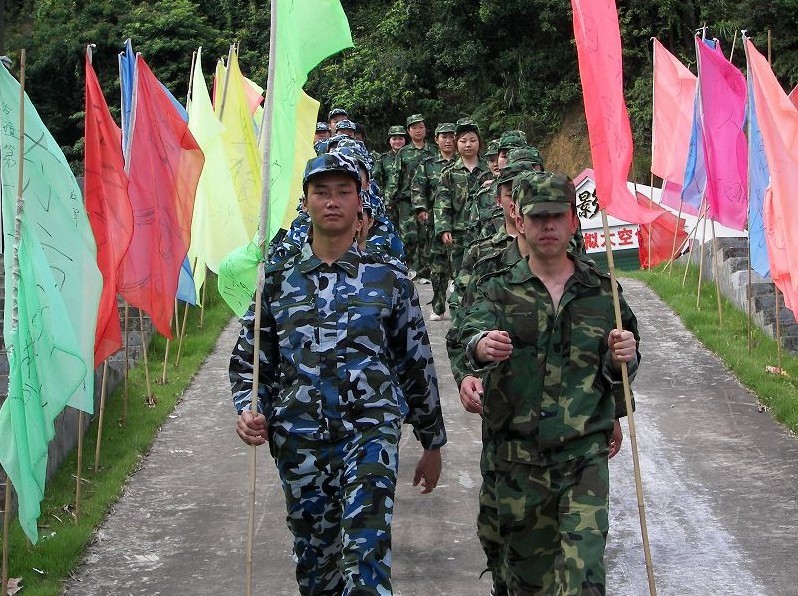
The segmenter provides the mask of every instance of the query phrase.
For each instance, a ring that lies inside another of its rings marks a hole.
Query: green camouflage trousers
[[[504,553],[503,543],[500,532],[498,516],[498,504],[496,498],[495,446],[492,440],[483,432],[483,446],[480,463],[480,468],[482,479],[479,495],[479,507],[477,519],[477,534],[487,561],[487,568],[491,574],[497,593],[501,593],[505,585],[502,562]]]
[[[419,270],[419,225],[417,221],[415,211],[408,200],[399,200],[398,207],[399,230],[401,238],[405,246],[406,254],[406,263],[410,269]]]
[[[497,461],[496,494],[500,532],[505,551],[504,574],[510,595],[600,596],[606,594],[604,555],[608,526],[608,507],[609,485],[608,459],[606,453],[583,457],[550,466],[538,466],[524,463]]]
[[[430,276],[433,292],[432,306],[435,313],[441,315],[445,312],[447,295],[446,295],[449,282],[452,277],[451,268],[451,261],[449,252],[449,248],[442,243],[439,238],[430,237],[429,262]]]

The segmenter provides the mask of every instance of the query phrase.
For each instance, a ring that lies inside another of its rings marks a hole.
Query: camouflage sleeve
[[[459,339],[462,346],[464,363],[473,374],[480,374],[488,371],[498,366],[498,362],[481,363],[476,360],[475,355],[476,344],[490,331],[497,329],[506,329],[499,308],[502,306],[490,298],[490,292],[480,285],[475,285],[473,289],[473,300],[470,305],[461,315]],[[488,279],[486,284],[490,284],[492,280]]]
[[[254,362],[254,344],[255,302],[253,301],[242,319],[242,328],[232,352],[229,364],[229,373],[234,407],[239,414],[243,411],[251,409]],[[277,365],[279,359],[274,322],[265,299],[262,301],[259,360],[258,411],[265,414],[275,385]]]
[[[434,232],[436,237],[440,237],[443,233],[452,231],[452,219],[453,215],[452,206],[452,194],[451,177],[449,171],[445,171],[441,174],[441,178],[433,198],[434,224]]]
[[[385,188],[385,171],[383,165],[383,159],[381,155],[374,163],[374,167],[372,171],[372,178],[382,190]]]
[[[412,180],[410,194],[412,209],[419,210],[428,210],[429,178],[427,172],[428,159],[424,159],[416,169]]]
[[[386,169],[384,176],[385,186],[383,187],[384,195],[384,200],[387,208],[391,208],[394,204],[396,200],[396,193],[399,181],[398,165],[401,158],[401,152],[395,156],[394,156],[392,161]]]
[[[615,405],[615,418],[620,419],[628,414],[621,374],[614,371],[608,351],[603,361],[602,370],[602,376],[610,387],[613,394]],[[620,284],[618,284],[623,329],[632,331],[637,341],[638,348],[636,358],[627,364],[628,375],[630,383],[634,380],[638,369],[641,357],[639,350],[640,339],[636,317],[623,296]],[[634,395],[632,397],[632,408],[635,409]]]
[[[446,437],[432,352],[421,309],[418,294],[412,282],[405,276],[399,276],[395,287],[396,303],[393,322],[389,338],[396,372],[409,408],[406,420],[413,426],[415,436],[421,443],[424,449],[438,449],[446,443]]]

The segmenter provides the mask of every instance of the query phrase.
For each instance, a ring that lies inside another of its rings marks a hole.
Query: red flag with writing
[[[620,36],[617,11],[614,0],[572,0],[574,30],[577,47],[579,68],[590,141],[597,196],[600,206],[613,216],[631,223],[648,223],[657,217],[657,213],[639,205],[626,184],[632,158],[633,147],[630,124],[623,96],[623,80]]]
[[[172,338],[170,326],[181,267],[188,251],[195,192],[204,161],[202,152],[181,116],[142,57],[137,55],[133,122],[127,162],[129,193],[134,215],[134,234],[120,271],[119,290],[125,299],[148,314],[161,335]]]
[[[128,179],[124,169],[124,162],[121,146],[121,131],[112,118],[94,70],[87,55],[85,66],[85,136],[84,159],[84,196],[85,206],[97,247],[97,264],[103,278],[103,289],[100,297],[95,338],[94,359],[95,367],[123,346],[117,300],[117,272],[130,243],[133,232],[133,216],[128,193]]]

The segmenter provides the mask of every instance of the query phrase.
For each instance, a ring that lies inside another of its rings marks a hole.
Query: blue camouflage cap
[[[346,110],[342,108],[333,108],[328,114],[328,121],[337,116],[343,116],[347,118],[348,118],[348,114]]]
[[[325,122],[321,122],[321,121],[316,123],[316,132],[328,132],[330,129],[327,123]]]
[[[348,137],[339,141],[336,147],[330,152],[340,153],[352,157],[362,164],[370,176],[373,165],[373,159],[365,145],[362,141],[352,139]]]
[[[345,174],[355,180],[359,192],[361,187],[361,181],[360,174],[357,162],[354,158],[337,152],[333,152],[320,155],[311,159],[307,162],[303,177],[303,192],[307,194],[308,183],[315,177],[323,174],[335,172]]]
[[[357,128],[355,123],[347,119],[341,121],[336,124],[336,131],[341,130],[349,130],[356,131]]]
[[[515,177],[512,186],[512,199],[517,202],[519,210],[522,214],[532,216],[565,213],[571,210],[575,210],[576,202],[576,194],[573,181],[566,175],[549,172],[524,172]]]

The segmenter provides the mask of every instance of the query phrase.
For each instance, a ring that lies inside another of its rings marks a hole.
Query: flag
[[[639,226],[639,257],[641,269],[649,269],[674,257],[674,235],[676,251],[680,248],[688,236],[685,230],[685,221],[663,208],[655,204],[651,204],[650,198],[638,192],[636,196],[638,203],[642,206],[651,208],[661,213],[648,225]]]
[[[124,168],[121,141],[121,131],[113,120],[88,55],[85,64],[86,87],[85,106],[84,200],[97,247],[97,262],[103,278],[103,287],[98,310],[94,357],[95,367],[123,346],[117,299],[117,271],[128,248],[133,232],[133,217],[128,192],[128,180]]]
[[[189,259],[193,267],[196,292],[198,296],[205,279],[205,267],[217,274],[223,258],[249,239],[235,193],[227,156],[222,140],[223,127],[215,115],[203,74],[201,64],[202,48],[198,49],[194,65],[191,99],[189,106],[189,128],[207,158],[198,183],[192,224],[191,243],[189,251]]]
[[[302,97],[301,92],[310,71],[325,58],[353,45],[348,21],[339,0],[298,0],[290,3],[280,3],[276,31],[276,48],[274,80],[269,82],[274,88],[271,122],[271,141],[269,151],[269,172],[270,176],[269,199],[269,222],[262,238],[272,238],[282,226],[286,211],[292,207],[297,197],[291,195],[292,180],[301,175],[306,162],[298,162],[296,157],[297,137],[312,139],[315,128],[300,131],[298,124],[298,110]]]
[[[768,259],[764,217],[764,201],[767,189],[770,183],[770,175],[761,132],[757,121],[752,80],[750,70],[748,76],[749,99],[747,109],[749,126],[748,141],[749,160],[748,165],[748,193],[749,197],[748,216],[748,231],[750,251],[750,261],[752,269],[765,278],[770,275],[770,267]]]
[[[798,137],[798,111],[782,88],[766,60],[756,49],[750,39],[744,38],[748,67],[753,83],[754,103],[771,177],[771,187],[764,200],[764,218],[771,276],[774,282],[784,296],[786,305],[794,314],[798,314],[798,202],[793,194],[798,186],[798,146],[795,141]]]
[[[197,183],[203,166],[204,158],[187,125],[140,54],[136,63],[133,127],[130,132],[127,168],[129,179],[129,193],[134,215],[135,226],[133,238],[120,270],[119,291],[128,302],[146,312],[159,332],[166,337],[172,338],[170,326],[181,267],[190,243],[191,222]]]
[[[58,325],[69,326],[80,345],[78,353],[86,364],[83,381],[69,397],[68,405],[92,414],[94,405],[94,354],[98,309],[102,287],[102,277],[97,264],[97,249],[79,186],[59,146],[44,125],[27,95],[24,99],[25,126],[24,175],[22,185],[25,201],[24,218],[41,247],[69,318],[58,321]],[[2,192],[5,198],[3,205],[5,244],[7,249],[12,246],[11,235],[14,230],[14,198],[19,194],[18,186],[20,85],[5,68],[0,68],[0,133]],[[13,277],[7,269],[5,281],[10,284]],[[12,294],[7,291],[7,305]],[[30,321],[35,326],[39,321]]]
[[[237,54],[233,50],[226,71],[220,63],[216,71],[218,100],[215,104],[216,114],[223,126],[221,135],[237,201],[246,232],[246,237],[238,239],[238,246],[254,237],[257,231],[260,211],[262,157],[259,152],[254,123],[250,113],[245,87],[244,78],[238,66]],[[227,77],[226,85],[218,82]]]
[[[706,165],[707,181],[705,194],[709,217],[728,227],[739,230],[744,230],[747,214],[747,142],[743,128],[745,116],[746,92],[745,79],[740,71],[725,58],[719,48],[713,50],[696,38],[696,43],[699,66],[699,79],[701,106],[701,119]]]
[[[674,187],[678,186],[680,191],[686,164],[689,145],[697,79],[688,69],[655,38],[654,44],[652,144],[652,157],[651,172],[664,180],[663,187],[667,188],[667,198],[663,197],[663,203],[678,208],[679,199]]]
[[[626,184],[632,157],[633,145],[629,120],[623,96],[623,82],[621,44],[617,11],[614,0],[572,0],[574,27],[578,56],[579,68],[590,141],[597,196],[601,208],[614,217],[633,223],[648,223],[657,216],[656,212],[640,206]]]
[[[121,104],[122,137],[123,143],[122,149],[125,156],[128,154],[131,122],[132,120],[133,99],[135,80],[136,56],[132,48],[131,39],[125,40],[124,49],[118,56],[120,80]]]
[[[683,212],[695,215],[699,214],[703,200],[707,182],[706,165],[704,150],[703,130],[701,125],[700,110],[700,87],[695,96],[690,137],[681,194],[680,208]]]

